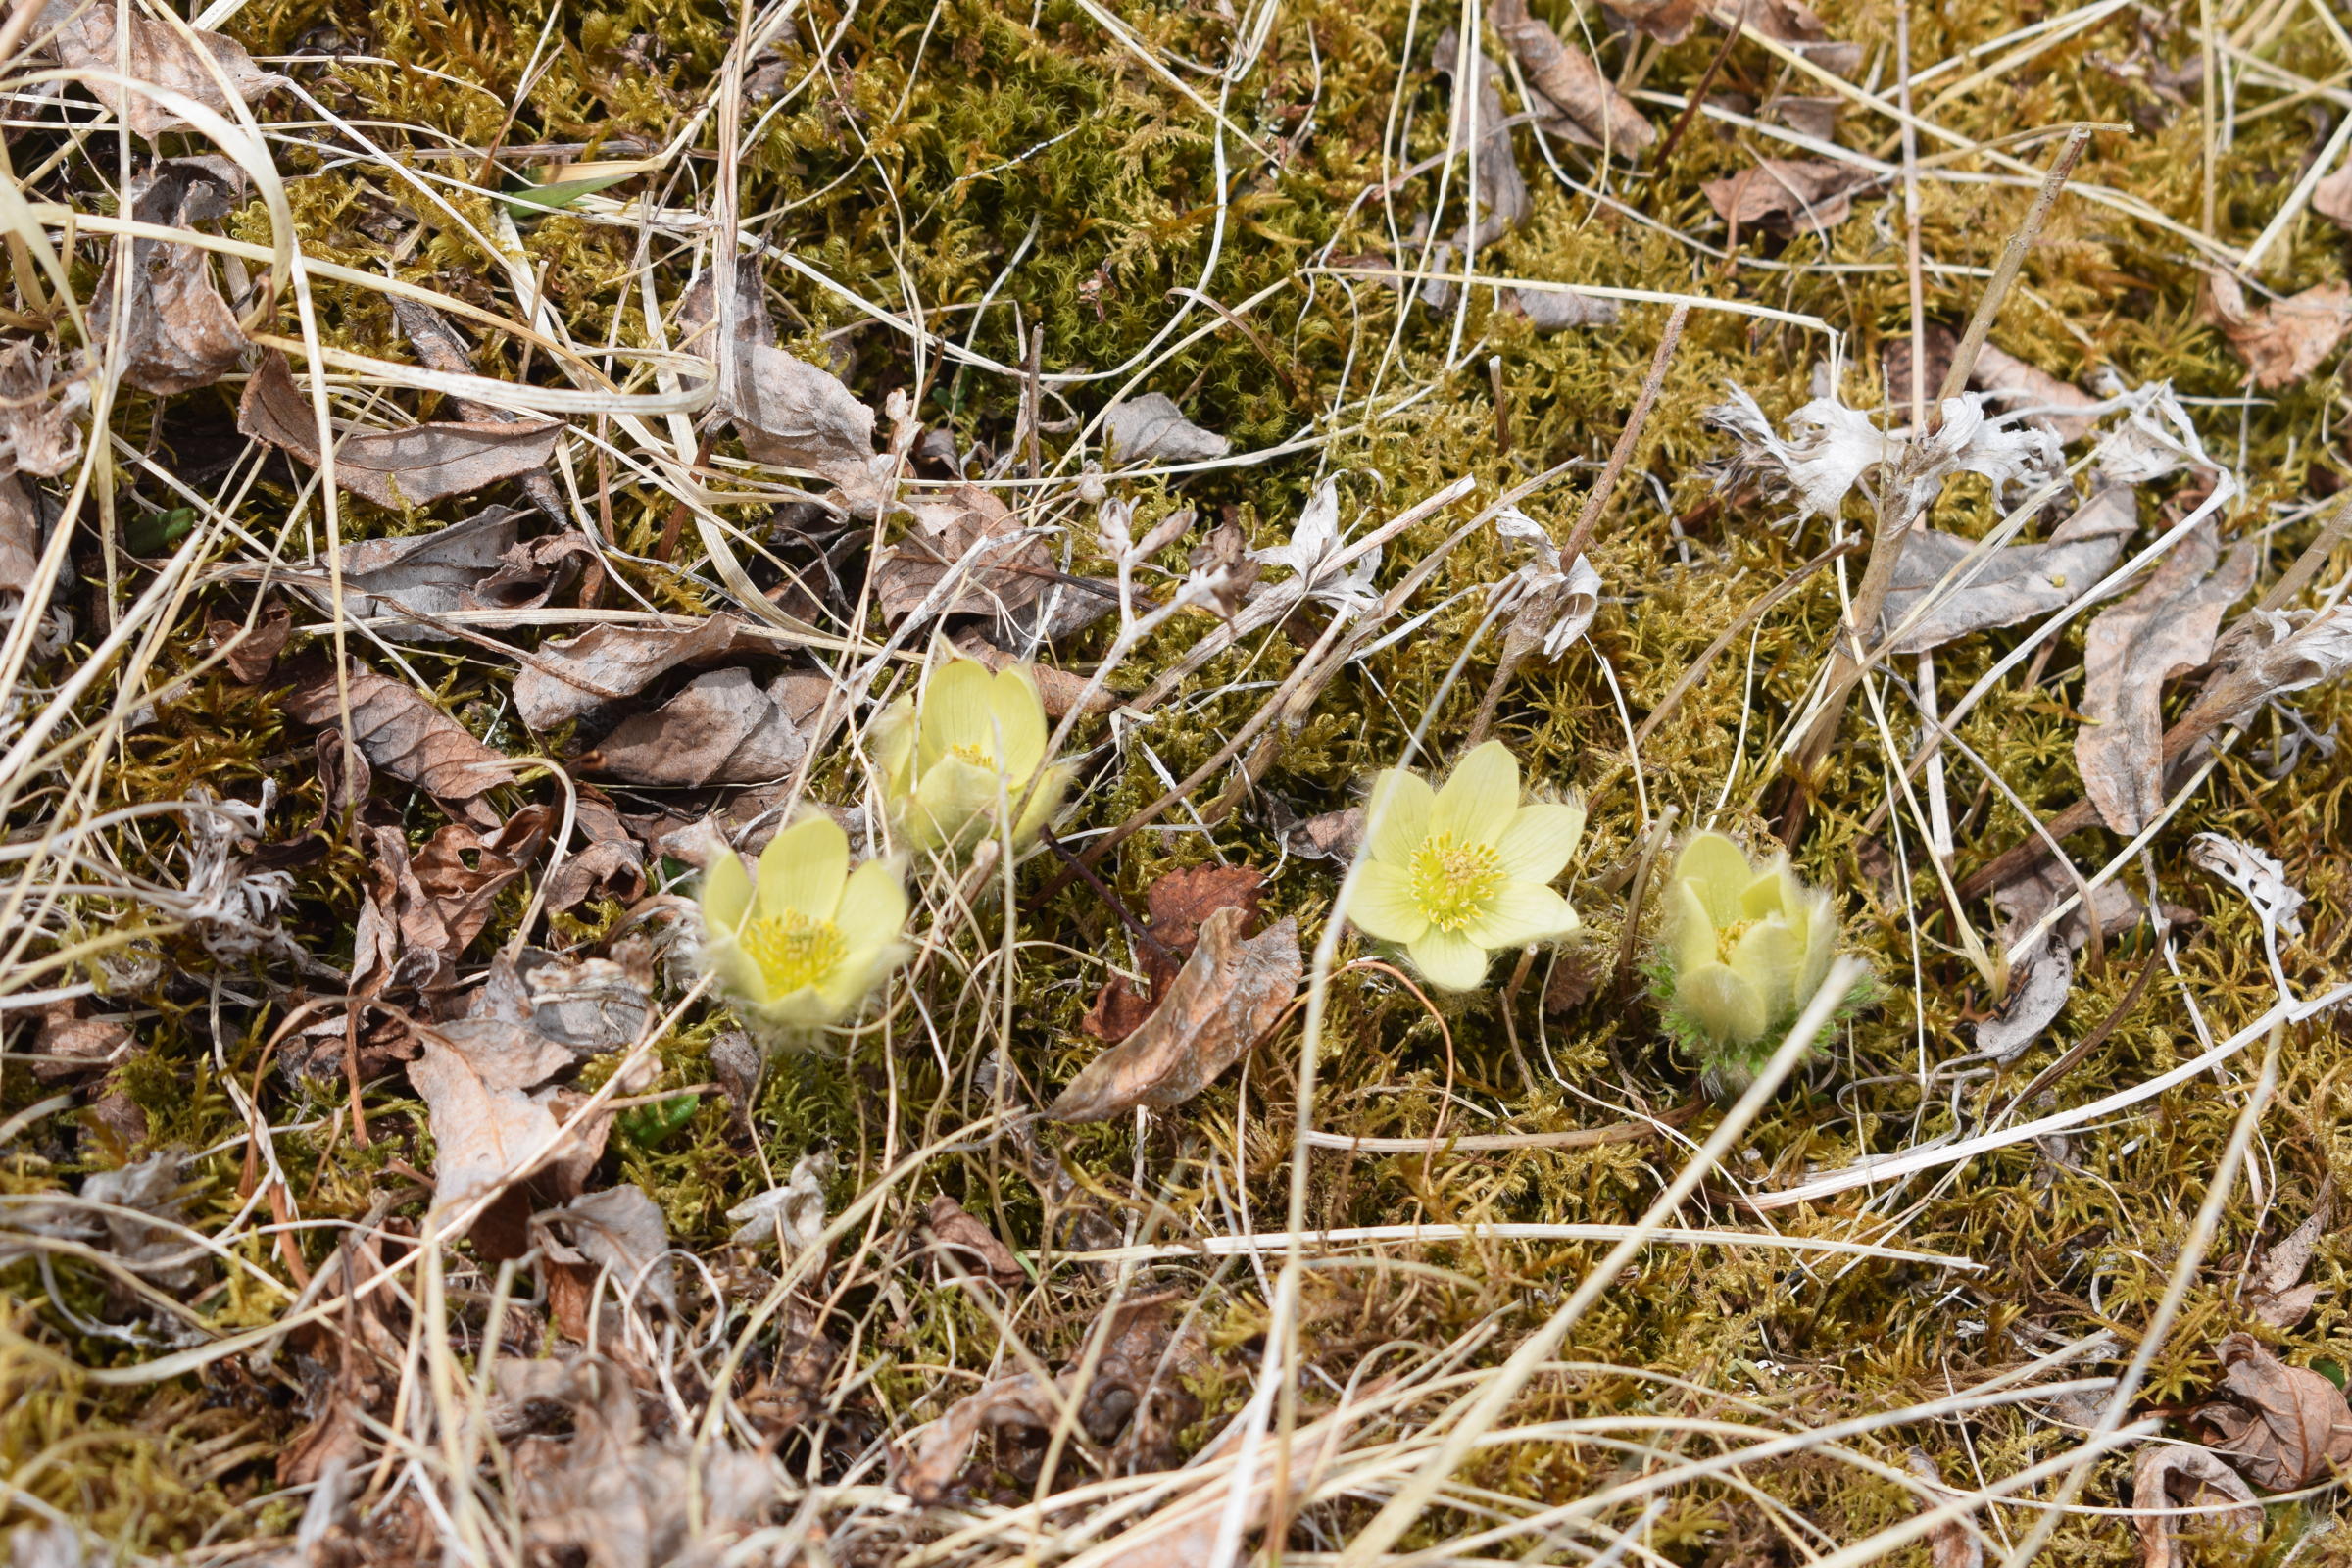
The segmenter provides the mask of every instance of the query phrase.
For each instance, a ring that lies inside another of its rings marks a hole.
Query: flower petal
[[[1462,935],[1431,928],[1407,945],[1407,956],[1424,978],[1439,989],[1458,992],[1475,989],[1483,982],[1489,963],[1489,952]]]
[[[1016,802],[1025,790],[1029,794],[1028,803],[1022,809],[1012,834],[1015,849],[1029,845],[1060,807],[1075,773],[1074,769],[1065,765],[1056,765],[1038,772],[1033,791],[1025,780],[1011,785],[1008,798]]]
[[[1676,979],[1674,1002],[1693,1026],[1719,1046],[1750,1045],[1763,1035],[1767,1021],[1763,999],[1751,985],[1721,963],[1707,963],[1682,972]]]
[[[1431,813],[1432,832],[1449,832],[1462,843],[1495,844],[1511,822],[1520,803],[1519,766],[1508,749],[1500,741],[1487,741],[1462,759],[1436,797]]]
[[[1544,803],[1519,808],[1496,844],[1502,870],[1515,881],[1547,884],[1562,873],[1579,841],[1587,818],[1582,806]]]
[[[909,904],[897,867],[885,860],[875,859],[863,862],[848,877],[839,902],[835,924],[850,949],[852,961],[868,952],[895,944],[904,930]]]
[[[1742,934],[1730,956],[1730,968],[1758,991],[1768,1023],[1793,1011],[1802,954],[1798,940],[1786,921],[1775,915],[1759,921]]]
[[[1042,703],[1030,671],[1024,666],[1011,666],[998,673],[992,681],[990,702],[997,732],[994,754],[1009,777],[1025,782],[1043,762],[1050,733]]]
[[[1468,925],[1462,934],[1484,949],[1500,951],[1566,935],[1578,928],[1578,917],[1566,899],[1548,887],[1537,882],[1506,881],[1486,909]]]
[[[700,900],[704,930],[710,935],[738,931],[753,905],[754,889],[751,877],[739,856],[729,851],[717,857],[704,877]]]
[[[1676,880],[1668,892],[1665,917],[1667,946],[1673,954],[1678,971],[1684,972],[1718,961],[1715,927],[1693,883],[1688,880]]]
[[[1369,858],[1403,865],[1428,835],[1435,793],[1425,779],[1404,769],[1387,769],[1376,777],[1366,808],[1365,847]]]
[[[1717,926],[1729,926],[1741,919],[1741,896],[1755,876],[1745,856],[1733,840],[1721,833],[1709,831],[1696,834],[1684,846],[1674,866],[1674,879],[1691,882],[1710,920]]]
[[[1407,944],[1419,939],[1428,928],[1428,917],[1411,893],[1411,876],[1402,866],[1373,859],[1356,871],[1347,906],[1347,917],[1366,934],[1385,941]]]
[[[829,816],[818,811],[779,832],[760,857],[757,906],[759,914],[769,918],[791,909],[812,919],[830,919],[834,914],[848,871],[849,847],[846,832]]]
[[[932,766],[922,776],[910,813],[933,843],[968,848],[993,831],[1006,783],[998,773],[956,757],[947,757]]]
[[[995,758],[997,725],[993,703],[994,677],[976,661],[956,658],[932,675],[921,700],[918,766],[926,771],[941,759],[959,747]]]
[[[914,703],[904,695],[891,703],[869,727],[868,736],[881,775],[886,799],[899,800],[911,792],[917,724]]]
[[[1788,913],[1800,885],[1788,867],[1786,855],[1777,855],[1758,871],[1742,892],[1740,902],[1741,917],[1753,919]]]

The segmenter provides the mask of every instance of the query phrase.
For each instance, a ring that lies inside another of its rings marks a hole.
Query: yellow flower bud
[[[1017,666],[993,674],[975,661],[956,658],[930,676],[919,702],[902,697],[876,722],[874,740],[886,804],[899,841],[911,850],[965,853],[1001,832],[1001,812],[1008,808],[1016,813],[1009,832],[1015,850],[1025,847],[1059,806],[1073,770],[1047,760],[1050,730],[1037,689],[1027,670]]]

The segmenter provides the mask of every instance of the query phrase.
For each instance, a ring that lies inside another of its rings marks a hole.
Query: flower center
[[[993,771],[998,769],[998,762],[992,749],[983,744],[974,742],[956,743],[949,749],[949,755],[979,767]]]
[[[1716,940],[1719,960],[1728,965],[1740,939],[1749,930],[1759,922],[1754,919],[1744,919],[1717,929]]]
[[[1497,852],[1490,845],[1457,843],[1449,831],[1430,834],[1415,852],[1410,862],[1410,894],[1433,927],[1446,932],[1457,932],[1485,912],[1506,879]]]
[[[777,916],[756,918],[747,923],[740,935],[740,943],[776,996],[821,985],[831,977],[848,956],[848,942],[832,921],[812,919],[797,911],[787,910]]]

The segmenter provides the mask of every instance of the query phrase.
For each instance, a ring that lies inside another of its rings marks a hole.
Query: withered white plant
[[[1843,405],[1835,395],[1812,399],[1787,416],[1783,436],[1749,392],[1733,384],[1727,401],[1707,411],[1706,422],[1736,438],[1740,447],[1720,475],[1725,487],[1754,477],[1771,493],[1794,497],[1801,516],[1837,517],[1847,496],[1859,487],[1883,516],[1915,517],[1936,500],[1945,482],[1961,472],[1981,473],[1992,482],[1997,502],[2007,506],[2011,493],[2063,476],[2066,463],[2056,437],[2018,415],[1987,415],[1984,398],[1971,393],[1942,401],[1939,423],[1924,436],[1906,426],[1881,430],[1869,413]]]

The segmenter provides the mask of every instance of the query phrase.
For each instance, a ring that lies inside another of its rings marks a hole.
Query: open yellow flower
[[[1581,837],[1586,815],[1580,804],[1522,804],[1518,763],[1500,742],[1489,741],[1467,754],[1441,790],[1409,771],[1388,769],[1376,781],[1367,809],[1365,862],[1357,872],[1346,909],[1348,919],[1376,939],[1401,945],[1414,967],[1436,987],[1463,992],[1481,984],[1494,952],[1567,935],[1579,926],[1573,906],[1549,885],[1564,869]]]
[[[1665,893],[1663,943],[1656,977],[1669,1027],[1710,1056],[1709,1073],[1719,1090],[1740,1089],[1818,989],[1838,948],[1839,922],[1830,894],[1803,886],[1781,854],[1759,867],[1729,837],[1715,831],[1693,835],[1676,858]]]
[[[751,1015],[770,1025],[813,1027],[848,1015],[906,956],[902,936],[909,906],[896,866],[870,859],[851,870],[847,834],[832,818],[818,813],[779,832],[759,858],[756,877],[733,853],[721,855],[705,877],[702,894],[705,963]]]
[[[1073,770],[1048,762],[1049,726],[1036,686],[1025,667],[1011,667],[994,674],[975,661],[956,658],[929,677],[919,702],[899,698],[876,724],[875,741],[885,796],[897,833],[909,849],[965,852],[1000,832],[1000,811],[1008,808],[1018,812],[1010,832],[1015,850],[1028,844],[1060,803]]]

